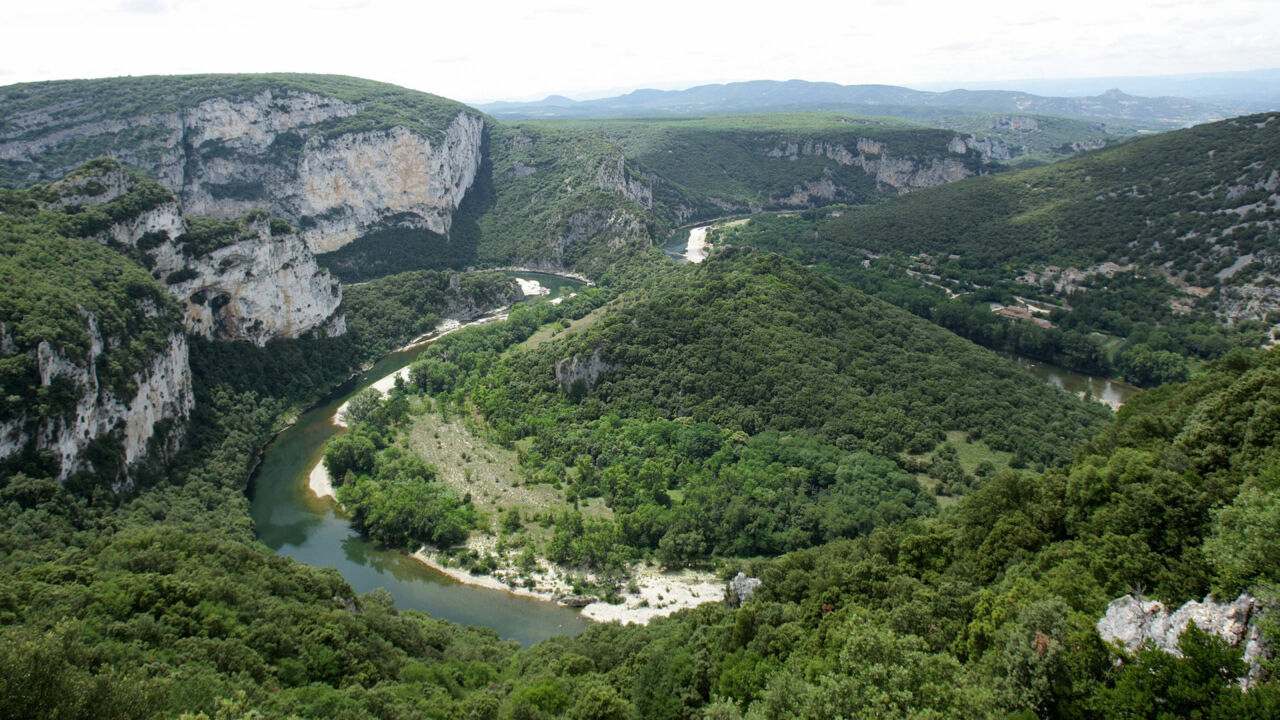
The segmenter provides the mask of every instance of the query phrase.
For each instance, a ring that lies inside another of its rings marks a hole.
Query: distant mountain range
[[[999,90],[951,90],[944,92],[931,92],[890,85],[855,85],[793,80],[785,81],[758,81],[705,85],[677,91],[642,89],[616,97],[579,101],[556,95],[534,102],[496,102],[475,107],[498,118],[545,118],[707,114],[815,110],[828,110],[919,119],[921,108],[939,112],[992,114],[1011,113],[1117,120],[1163,128],[1185,126],[1222,119],[1232,114],[1229,110],[1204,102],[1177,97],[1138,97],[1113,89],[1087,97],[1047,97],[1019,91]]]
[[[1236,72],[1202,73],[1176,75],[1054,79],[1034,79],[1010,81],[922,84],[916,87],[922,90],[945,91],[961,86],[971,90],[1006,90],[1026,92],[1046,96],[1076,97],[1100,94],[1112,88],[1118,88],[1129,94],[1151,97],[1168,96],[1185,98],[1214,105],[1233,115],[1280,109],[1280,67]]]

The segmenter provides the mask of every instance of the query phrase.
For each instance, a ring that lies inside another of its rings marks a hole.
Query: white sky
[[[33,80],[151,74],[284,71],[338,73],[385,81],[469,102],[539,98],[554,92],[581,99],[644,87],[681,88],[704,83],[764,79],[903,84],[930,82],[1168,74],[1280,67],[1280,0],[1003,0],[837,0],[829,3],[794,0],[713,2],[670,0],[511,2],[507,0],[316,0],[287,2],[268,0],[7,0],[0,21],[0,85]]]

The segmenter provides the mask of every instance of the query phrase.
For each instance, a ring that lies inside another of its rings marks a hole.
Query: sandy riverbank
[[[689,235],[686,246],[685,259],[691,263],[699,263],[707,258],[706,236],[711,226],[702,226],[691,229]]]
[[[394,352],[404,352],[435,341],[464,328],[482,325],[507,319],[509,315],[508,308],[502,307],[477,320],[465,323],[452,319],[447,319],[442,322],[431,332],[419,337]],[[394,386],[397,378],[407,381],[409,376],[409,366],[408,365],[373,382],[369,387],[376,390],[383,395],[387,395]],[[345,416],[352,400],[348,399],[335,412],[331,420],[332,424],[338,427],[347,427]]]
[[[641,563],[632,567],[632,578],[637,589],[635,593],[624,590],[622,603],[615,604],[599,601],[583,606],[581,615],[598,622],[618,622],[622,624],[647,624],[650,620],[705,603],[722,601],[725,596],[724,584],[714,574],[689,570],[661,572],[658,568]],[[489,575],[478,575],[460,568],[445,566],[441,553],[425,546],[413,555],[415,559],[460,582],[550,602],[573,593],[567,572],[540,562],[537,570],[525,573],[516,569],[514,552],[502,558],[500,569]],[[472,537],[467,547],[483,554],[494,551],[494,539],[490,537]]]
[[[309,474],[308,486],[311,492],[319,498],[323,498],[327,497],[336,501],[336,495],[328,471],[321,460]]]

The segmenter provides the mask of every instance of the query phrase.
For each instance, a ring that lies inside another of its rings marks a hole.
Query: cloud
[[[162,14],[168,11],[168,4],[166,0],[125,0],[118,5],[122,11],[143,14]]]

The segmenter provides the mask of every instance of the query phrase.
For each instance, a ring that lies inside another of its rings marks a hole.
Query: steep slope
[[[313,253],[333,251],[370,232],[391,226],[445,233],[480,163],[482,117],[453,101],[384,84],[338,76],[298,75],[205,75],[48,82],[8,86],[0,94],[0,184],[11,185],[55,179],[89,158],[106,155],[149,172],[180,198],[188,213],[230,219],[261,208],[296,225]]]
[[[315,332],[338,335],[344,331],[340,290],[286,223],[258,212],[237,223],[183,216],[174,194],[106,158],[84,165],[60,181],[22,191],[3,190],[4,293],[0,300],[5,405],[0,447],[7,471],[54,475],[64,481],[80,471],[114,483],[116,490],[129,485],[131,468],[146,459],[161,461],[176,449],[194,400],[188,357],[188,334],[263,344],[275,337],[291,338]]]
[[[1199,296],[1216,289],[1216,310],[1231,318],[1260,318],[1280,306],[1275,284],[1280,275],[1280,257],[1275,246],[1280,230],[1280,115],[1263,113],[1142,139],[1050,166],[943,187],[875,207],[852,210],[822,226],[821,233],[834,242],[875,252],[895,251],[959,256],[956,262],[963,267],[1040,271],[1044,280],[1062,280],[1063,267],[1085,271],[1101,263],[1132,264],[1163,275]]]
[[[125,170],[115,161],[104,159],[84,165],[65,179],[33,192],[59,198],[46,207],[76,216],[84,237],[131,254],[187,306],[184,319],[188,332],[210,338],[250,341],[260,346],[273,337],[296,337],[320,328],[335,335],[343,333],[343,318],[336,312],[342,298],[338,284],[316,265],[315,258],[289,224],[258,210],[234,222],[184,216],[175,196],[152,181]]]
[[[861,203],[988,172],[1010,158],[1009,149],[998,141],[890,120],[812,113],[808,114],[745,115],[605,121],[567,121],[525,126],[530,127],[568,127],[613,138],[641,173],[641,182],[651,189],[654,212],[665,224],[678,225],[693,219],[772,208],[808,207],[836,202]]]
[[[0,243],[0,385],[3,389],[0,428],[0,454],[6,474],[20,471],[34,477],[53,476],[63,481],[82,471],[118,485],[127,482],[128,468],[146,457],[152,445],[160,458],[172,451],[193,402],[187,343],[181,323],[181,305],[144,270],[126,256],[82,237],[96,229],[95,217],[52,209],[62,200],[56,186],[28,192],[0,191]]]

